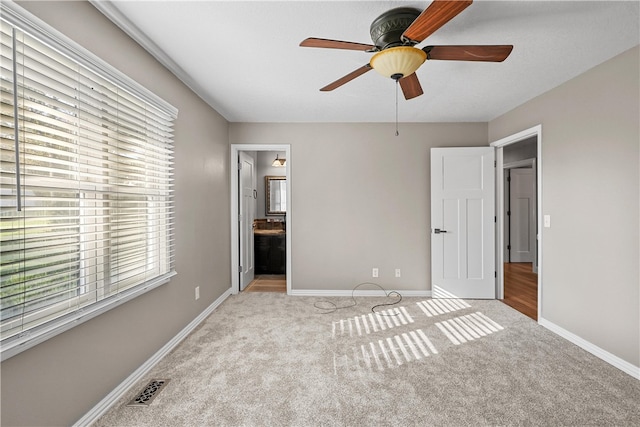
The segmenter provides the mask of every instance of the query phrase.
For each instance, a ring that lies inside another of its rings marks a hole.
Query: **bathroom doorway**
[[[256,292],[290,292],[291,288],[291,203],[291,191],[290,172],[291,158],[289,145],[267,145],[231,144],[231,164],[237,163],[238,167],[231,168],[231,241],[232,295],[241,291]],[[253,164],[252,169],[255,179],[250,189],[246,184],[252,180],[242,176],[249,174],[242,169],[249,163]]]

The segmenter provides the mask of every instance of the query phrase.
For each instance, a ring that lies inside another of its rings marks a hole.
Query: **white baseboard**
[[[357,290],[354,292],[351,290],[314,290],[294,289],[288,294],[294,296],[306,296],[329,297],[351,297],[352,295],[356,297],[370,297],[374,296],[376,297],[383,296],[383,292],[379,289],[377,290],[373,289],[367,290]],[[413,291],[409,290],[398,290],[397,292],[404,297],[431,297],[431,290],[426,290]],[[387,293],[394,291],[393,289],[386,289]]]
[[[640,367],[634,365],[576,335],[557,325],[541,317],[538,321],[539,324],[583,349],[624,372],[639,380],[640,380]]]
[[[145,375],[164,357],[171,351],[199,325],[203,321],[225,300],[231,295],[231,287],[217,299],[151,357],[137,369],[72,426],[89,426],[105,413],[139,380]]]

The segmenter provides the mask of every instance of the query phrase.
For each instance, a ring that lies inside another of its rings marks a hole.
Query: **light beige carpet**
[[[456,300],[435,301],[423,298],[406,298],[392,309],[396,316],[374,316],[370,308],[385,298],[357,298],[357,306],[323,315],[313,305],[322,299],[271,293],[248,293],[230,297],[214,313],[97,422],[98,426],[495,426],[526,425],[555,426],[640,426],[640,382],[536,324],[530,319],[498,301]],[[152,379],[171,379],[148,408],[125,406]],[[350,298],[331,298],[339,305],[349,305]]]

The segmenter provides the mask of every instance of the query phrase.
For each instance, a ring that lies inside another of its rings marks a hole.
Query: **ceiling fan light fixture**
[[[409,46],[399,46],[386,49],[376,53],[371,59],[370,66],[383,76],[397,79],[411,75],[424,63],[427,58],[427,54],[421,49]]]

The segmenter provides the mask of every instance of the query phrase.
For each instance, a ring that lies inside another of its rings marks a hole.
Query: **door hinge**
[[[497,216],[494,216],[494,223],[497,223]]]
[[[241,170],[242,168],[242,163],[240,162],[238,162],[238,170]]]
[[[507,182],[511,182],[511,177],[509,177],[511,176],[507,177]]]
[[[241,264],[239,267],[239,272],[242,273],[243,272],[243,268]]]
[[[511,250],[511,246],[509,245],[507,245],[507,249],[510,250]]]
[[[497,167],[497,162],[498,161],[494,160],[494,167]]]
[[[497,273],[498,272],[494,271],[494,278],[497,278]]]
[[[511,214],[511,212],[509,211],[507,211],[507,216],[510,216]]]

